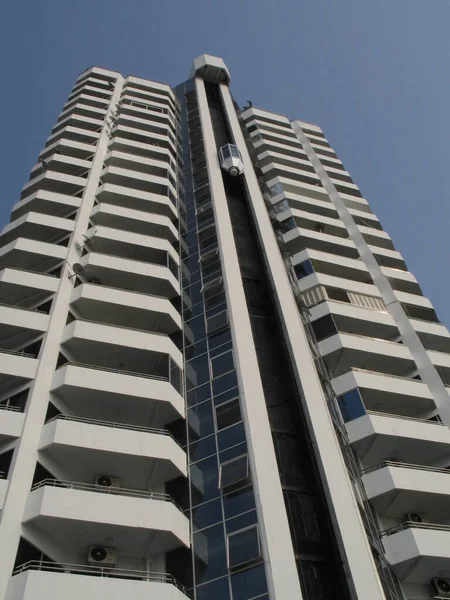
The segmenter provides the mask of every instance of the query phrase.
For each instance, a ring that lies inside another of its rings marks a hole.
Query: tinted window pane
[[[314,269],[312,264],[310,260],[307,260],[299,264],[295,265],[294,269],[296,274],[297,278],[300,279],[307,276],[308,275],[314,273]]]
[[[202,529],[218,523],[222,520],[222,508],[220,499],[217,499],[198,506],[192,510],[193,522],[196,529]]]
[[[223,500],[224,514],[227,519],[255,508],[255,500],[252,486],[247,488],[239,491],[239,492],[223,496]]]
[[[232,425],[241,421],[240,403],[238,398],[221,405],[216,406],[216,419],[218,431],[219,430]]]
[[[232,351],[230,351],[218,356],[211,360],[212,376],[214,377],[218,377],[234,369],[234,364]]]
[[[248,456],[244,455],[221,465],[221,477],[220,479],[221,487],[224,488],[234,485],[238,483],[247,481],[249,473],[248,464]]]
[[[344,422],[348,422],[355,419],[359,418],[365,414],[365,408],[363,403],[358,388],[350,391],[339,397],[338,396],[338,401]]]
[[[264,565],[260,565],[232,575],[231,582],[232,582],[233,600],[245,600],[256,597],[267,592],[267,586]],[[261,598],[257,600],[265,600],[265,597]]]
[[[195,555],[196,555],[195,564],[196,582],[200,583],[220,577],[227,574],[227,570],[226,549],[223,525],[220,524],[196,533],[193,535]]]
[[[229,563],[230,568],[236,567],[252,561],[260,557],[258,530],[256,526],[251,528],[228,536],[228,541]]]
[[[228,577],[224,577],[216,581],[201,586],[197,588],[196,592],[196,596],[197,600],[230,600],[229,581]]]

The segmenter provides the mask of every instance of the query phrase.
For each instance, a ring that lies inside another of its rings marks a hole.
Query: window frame
[[[226,546],[227,564],[230,571],[237,571],[254,564],[258,561],[262,560],[262,550],[259,529],[259,523],[254,524],[246,527],[226,535]],[[258,546],[258,556],[240,563],[232,565],[230,559],[231,558],[230,551],[230,538],[234,537],[252,529],[256,529],[257,540]]]

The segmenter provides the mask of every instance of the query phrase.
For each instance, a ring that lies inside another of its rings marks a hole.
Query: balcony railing
[[[412,377],[396,375],[389,373],[384,373],[377,371],[370,370],[357,367],[351,367],[338,374],[339,377],[350,372],[354,371],[383,377],[395,378],[397,379],[406,380],[419,383],[422,383],[422,380],[419,380]],[[360,337],[366,337],[365,335]],[[348,335],[353,335],[352,333]]]
[[[27,353],[19,350],[19,351],[12,350],[0,348],[0,354],[9,354],[24,357],[32,358],[36,358],[36,354]]]
[[[115,369],[116,368],[105,367],[89,364],[74,362],[67,362],[57,367],[60,369],[67,366],[71,366],[85,368],[107,372],[133,376],[146,378],[155,380],[168,382],[170,377],[166,376],[161,376],[131,371]],[[4,351],[0,349],[0,354]],[[15,354],[21,354],[20,352]]]
[[[152,433],[160,435],[165,435],[175,439],[169,431],[165,429],[125,424],[82,417],[59,414],[46,422],[49,423],[60,420],[90,424],[106,427],[142,432],[147,433]],[[20,409],[13,407],[10,408],[14,410],[20,410]],[[1,404],[0,408],[2,408]]]
[[[183,510],[169,494],[156,492],[110,486],[109,487],[92,484],[68,481],[52,479],[48,478],[41,481],[32,486],[31,491],[39,489],[42,487],[53,487],[86,491],[115,495],[148,499],[166,502],[170,502],[183,513]]]
[[[367,410],[365,411],[369,415],[385,417],[390,418],[395,418],[403,420],[418,422],[426,423],[434,425],[438,425],[441,426],[445,424],[440,421],[422,418],[413,417],[394,414],[375,411]]]
[[[418,465],[416,464],[399,462],[399,461],[386,460],[384,462],[374,465],[363,470],[361,474],[367,474],[378,470],[387,467],[393,467],[402,468],[432,472],[442,473],[446,474],[450,474],[450,470],[446,468],[435,467],[424,465]]]
[[[381,536],[387,536],[392,535],[401,531],[412,528],[424,529],[428,530],[439,531],[446,531],[450,532],[450,525],[440,524],[421,522],[405,521],[399,525],[392,527],[381,532]]]
[[[22,407],[3,404],[0,403],[0,410],[4,410],[18,412],[23,412],[23,409],[21,408]]]
[[[190,597],[184,586],[180,583],[170,574],[140,570],[136,570],[113,567],[108,567],[93,565],[89,565],[58,563],[41,560],[32,560],[20,565],[14,570],[13,576],[31,570],[57,572],[91,576],[121,578],[135,580],[139,580],[151,582],[172,584],[188,597]]]

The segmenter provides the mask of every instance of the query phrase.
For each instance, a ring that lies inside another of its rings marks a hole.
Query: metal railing
[[[418,380],[412,377],[396,375],[395,374],[387,373],[365,369],[357,367],[350,367],[340,373],[339,376],[349,373],[354,371],[368,374],[373,375],[384,377],[394,378],[419,383],[423,383],[423,380]],[[348,335],[353,335],[352,333]],[[366,336],[361,336],[364,337]]]
[[[94,492],[103,494],[116,495],[139,498],[154,500],[166,502],[170,502],[183,513],[183,510],[180,506],[169,494],[156,492],[110,486],[104,486],[92,484],[53,479],[49,478],[41,481],[32,486],[31,491],[34,491],[43,487],[52,487]]]
[[[438,467],[433,467],[431,466],[400,462],[398,461],[387,460],[362,470],[363,475],[376,471],[386,467],[392,467],[426,471],[439,473],[450,474],[450,469]]]
[[[160,381],[169,382],[169,376],[161,376],[142,373],[131,371],[115,369],[115,368],[106,367],[89,364],[74,362],[67,362],[58,367],[59,370],[64,367],[69,366],[84,368],[101,371],[134,376]],[[0,353],[3,352],[0,348]]]
[[[0,403],[0,410],[4,410],[16,412],[24,412],[22,411],[24,410],[17,406],[8,405]]]
[[[113,567],[107,567],[99,565],[88,565],[65,563],[55,563],[50,561],[38,560],[31,560],[15,568],[13,576],[31,570],[57,572],[70,574],[120,578],[152,582],[172,584],[188,597],[188,593],[185,587],[171,575],[167,573],[163,573]]]
[[[430,530],[437,531],[445,531],[450,532],[450,525],[432,523],[409,521],[404,522],[381,532],[381,536],[389,536],[404,530],[413,528]]]
[[[437,425],[441,426],[445,424],[440,421],[432,420],[430,419],[420,418],[403,415],[374,411],[370,410],[366,410],[367,415],[379,416],[383,417],[400,419],[404,420],[411,421],[426,423],[433,425]]]
[[[24,357],[32,358],[36,358],[35,354],[28,353],[18,350],[12,350],[0,348],[0,354],[9,354]]]
[[[63,420],[88,424],[90,424],[118,429],[122,429],[147,433],[152,433],[160,435],[165,435],[174,439],[171,433],[167,429],[149,427],[143,426],[126,424],[89,418],[59,414],[47,421],[47,424],[59,420]],[[13,410],[21,410],[15,407],[12,407]],[[1,404],[0,408],[2,408]]]

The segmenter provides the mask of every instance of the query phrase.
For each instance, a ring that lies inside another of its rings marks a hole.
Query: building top
[[[203,54],[195,59],[191,70],[190,77],[193,78],[197,76],[202,77],[205,81],[209,81],[215,83],[224,83],[229,84],[231,78],[230,73],[224,62],[221,58],[205,54]]]

